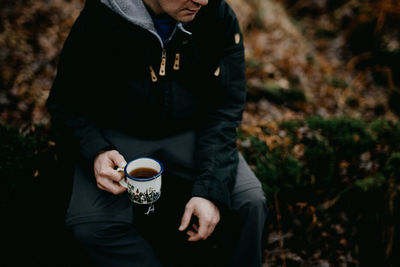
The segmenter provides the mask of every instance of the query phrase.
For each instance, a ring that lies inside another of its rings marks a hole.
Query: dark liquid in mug
[[[148,168],[138,168],[129,172],[129,175],[136,178],[149,178],[154,176],[158,174],[158,171],[154,170],[156,169]]]

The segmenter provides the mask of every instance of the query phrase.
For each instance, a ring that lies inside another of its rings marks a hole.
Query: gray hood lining
[[[154,27],[152,19],[149,13],[142,0],[102,0],[100,1],[114,12],[132,23],[150,31],[154,32],[156,31]]]
[[[163,44],[161,39],[156,30],[152,20],[151,16],[148,11],[143,2],[143,0],[100,0],[103,4],[109,8],[115,13],[119,15],[128,21],[145,29],[149,31],[155,35],[160,40],[162,47]],[[184,27],[183,23],[179,22],[175,26],[185,33],[191,35],[191,32],[187,31]]]

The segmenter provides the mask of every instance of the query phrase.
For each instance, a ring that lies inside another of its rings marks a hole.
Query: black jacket
[[[97,0],[88,0],[84,8],[73,26],[60,55],[58,71],[49,95],[47,105],[54,129],[68,140],[78,145],[80,154],[91,164],[98,151],[113,148],[113,144],[108,141],[102,133],[105,129],[113,129],[138,138],[155,139],[166,137],[188,130],[194,130],[197,136],[196,161],[198,172],[194,185],[192,195],[207,198],[218,204],[230,206],[230,194],[234,181],[238,159],[238,153],[236,143],[236,129],[240,122],[245,102],[245,74],[243,42],[237,19],[231,9],[224,1],[210,0],[208,5],[201,9],[194,20],[183,27],[192,34],[178,30],[163,50],[157,37],[145,29],[129,22],[116,14]],[[165,73],[160,72],[163,53],[166,59]]]

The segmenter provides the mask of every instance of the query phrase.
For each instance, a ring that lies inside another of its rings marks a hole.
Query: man
[[[240,122],[245,102],[245,81],[243,41],[236,17],[228,4],[220,0],[157,0],[88,0],[72,29],[61,54],[58,70],[47,104],[54,128],[62,138],[59,142],[76,147],[72,156],[75,160],[73,189],[66,221],[98,266],[198,266],[202,261],[198,257],[198,251],[218,251],[221,260],[218,264],[233,266],[261,266],[261,238],[266,215],[265,199],[260,184],[238,151],[236,145],[236,129]],[[164,164],[162,195],[153,213],[145,212],[146,207],[139,207],[130,202],[119,182],[123,176],[115,170],[138,156],[153,156]]]

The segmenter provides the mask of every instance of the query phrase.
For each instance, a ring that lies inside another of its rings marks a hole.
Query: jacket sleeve
[[[94,61],[93,43],[95,39],[91,30],[90,21],[88,17],[88,9],[85,7],[75,22],[65,42],[59,58],[58,68],[46,105],[51,117],[52,127],[58,136],[61,136],[69,142],[77,145],[82,156],[86,159],[91,162],[100,150],[111,149],[112,145],[103,138],[101,131],[91,119],[90,112],[94,107],[93,100],[90,99],[90,95],[93,95],[93,78],[92,76]]]
[[[200,173],[195,182],[191,196],[200,196],[210,200],[220,207],[230,208],[230,192],[233,187],[236,175],[238,161],[237,136],[237,128],[241,121],[244,108],[246,95],[245,86],[245,68],[244,51],[242,34],[239,27],[238,22],[232,9],[223,1],[219,9],[219,16],[222,21],[222,29],[224,33],[222,56],[220,61],[219,70],[214,74],[220,76],[221,81],[220,88],[216,88],[221,92],[216,98],[215,103],[200,126],[197,132],[197,145],[196,160]]]

